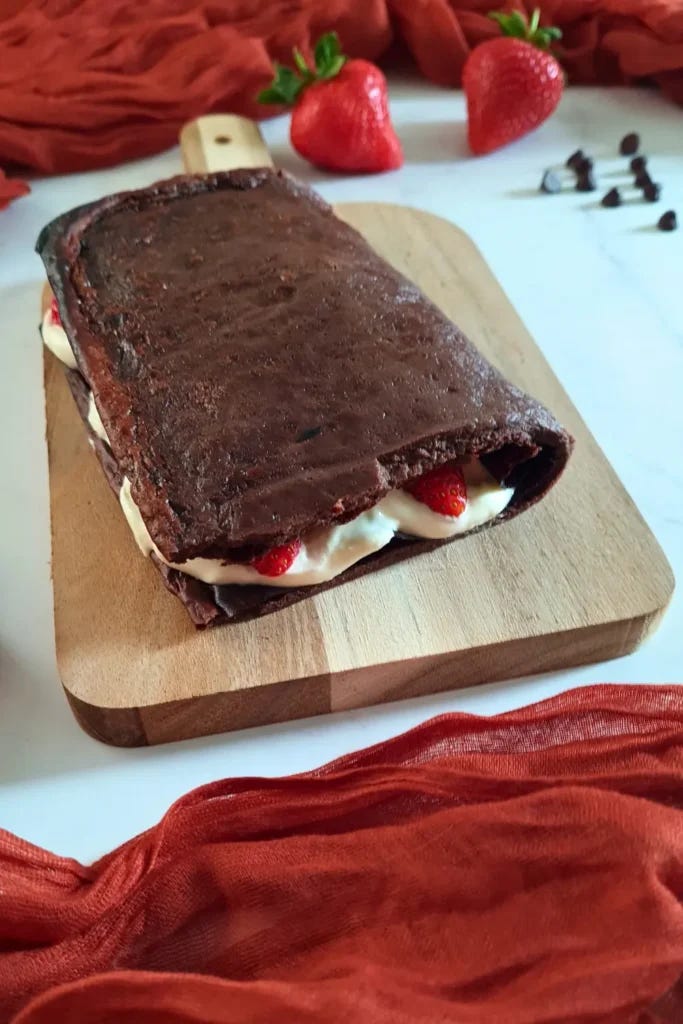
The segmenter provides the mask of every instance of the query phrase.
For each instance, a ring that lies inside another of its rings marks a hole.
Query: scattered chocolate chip
[[[638,152],[640,145],[640,136],[634,132],[633,133],[629,133],[622,138],[619,149],[622,155],[632,155]]]
[[[653,184],[652,180],[646,169],[637,173],[634,180],[634,183],[636,187],[642,190]]]
[[[583,173],[578,179],[576,185],[576,190],[580,192],[588,192],[595,191],[597,188],[596,180],[592,170]]]
[[[643,172],[646,168],[647,164],[647,158],[643,156],[637,156],[630,160],[630,167],[632,171],[636,174]]]
[[[583,156],[581,160],[577,164],[575,168],[577,175],[585,174],[593,170],[594,166],[593,160],[589,157]]]
[[[561,191],[562,187],[562,183],[560,177],[553,170],[546,170],[543,176],[539,190],[547,194],[555,194]]]
[[[654,202],[658,201],[661,195],[661,185],[651,181],[643,186],[643,194],[645,199],[650,202]]]
[[[322,426],[316,426],[304,430],[299,433],[296,438],[296,443],[301,443],[312,439],[319,435],[322,431]]]
[[[566,162],[566,166],[574,170],[576,170],[579,164],[585,159],[585,155],[582,149],[578,149],[568,158]]]
[[[602,207],[612,208],[620,206],[622,202],[621,194],[617,188],[611,188],[601,200]]]
[[[669,210],[662,215],[659,220],[657,226],[662,231],[673,231],[677,229],[677,218],[675,210]]]

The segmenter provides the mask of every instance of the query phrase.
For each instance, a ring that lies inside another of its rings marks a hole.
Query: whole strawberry
[[[403,164],[402,148],[391,123],[388,109],[386,81],[381,71],[372,63],[358,59],[348,59],[342,54],[336,32],[321,36],[314,49],[315,70],[310,69],[300,51],[295,49],[293,53],[296,70],[276,64],[274,82],[257,96],[260,102],[270,104],[280,103],[295,104],[290,125],[290,138],[293,146],[299,154],[314,165],[327,170],[370,173],[396,169]]]
[[[469,145],[474,154],[481,155],[497,149],[535,129],[547,119],[557,107],[563,91],[564,77],[560,64],[547,50],[553,42],[561,37],[560,29],[539,26],[540,12],[537,8],[529,22],[517,11],[508,15],[494,12],[490,15],[501,27],[504,36],[483,43],[474,49],[468,57],[463,70],[463,85],[467,100]]]

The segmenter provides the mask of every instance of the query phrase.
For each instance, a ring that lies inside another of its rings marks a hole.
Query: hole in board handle
[[[218,135],[214,138],[214,142],[218,144],[229,144],[232,140],[230,136],[222,134],[223,135]]]

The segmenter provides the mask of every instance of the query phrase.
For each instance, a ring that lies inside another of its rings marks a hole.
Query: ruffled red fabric
[[[675,1024],[683,1019],[683,692],[679,687],[598,687],[577,690],[529,708],[496,717],[443,716],[386,743],[341,759],[318,771],[283,779],[233,779],[206,786],[178,800],[158,825],[89,867],[54,856],[4,832],[0,838],[0,1020],[24,1024],[314,1024]]]
[[[336,28],[349,54],[378,60],[394,40],[404,41],[425,76],[447,87],[459,84],[463,64],[471,47],[498,31],[487,16],[492,0],[166,0],[0,0],[0,166],[19,164],[48,174],[94,168],[153,153],[174,144],[182,122],[217,109],[260,117],[269,112],[255,103],[256,92],[270,79],[272,60],[289,61],[294,44],[310,53],[311,42],[325,31]],[[620,82],[652,77],[676,100],[683,104],[683,3],[677,0],[506,0],[500,8],[542,8],[545,21],[560,25],[565,34],[559,52],[572,82]]]
[[[0,210],[5,209],[14,200],[30,192],[30,186],[24,181],[17,178],[8,179],[0,168]]]

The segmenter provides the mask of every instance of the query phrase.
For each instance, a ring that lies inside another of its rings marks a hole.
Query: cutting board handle
[[[257,123],[249,119],[235,115],[214,114],[201,117],[184,125],[179,136],[184,166],[188,173],[205,173],[247,167],[273,166],[273,162]]]

